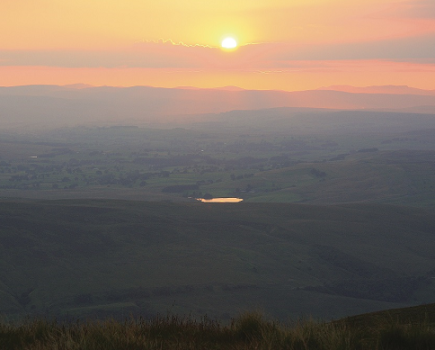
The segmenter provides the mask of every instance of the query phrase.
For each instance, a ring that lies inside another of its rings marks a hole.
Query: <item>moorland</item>
[[[261,110],[223,110],[191,109],[197,114],[162,114],[164,103],[159,98],[152,109],[147,109],[152,97],[131,115],[101,105],[117,96],[126,105],[134,105],[143,95],[143,89],[130,90],[120,97],[111,88],[78,92],[82,97],[78,100],[66,95],[65,89],[50,87],[24,87],[18,90],[1,89],[2,115],[0,137],[0,313],[10,320],[20,319],[26,315],[37,315],[65,320],[113,317],[120,319],[134,315],[147,318],[168,313],[198,317],[205,315],[226,321],[246,310],[258,309],[282,321],[308,316],[329,320],[360,313],[430,303],[435,301],[434,269],[435,199],[435,117],[429,108],[415,103],[432,103],[432,95],[383,95],[315,92],[314,97],[347,99],[348,106],[368,102],[367,109],[331,109],[281,105],[284,93],[263,95]],[[217,204],[199,203],[196,197],[236,197],[244,199],[239,203]],[[387,101],[402,101],[401,109],[375,109],[375,104]],[[246,98],[253,100],[259,93],[230,92]],[[179,106],[187,105],[192,91],[177,96],[188,96]],[[228,98],[227,91],[212,93]],[[105,99],[100,96],[107,90],[111,92]],[[92,110],[98,118],[88,119]]]
[[[315,349],[321,350],[340,349],[404,350],[424,350],[433,349],[435,342],[433,327],[434,304],[384,311],[350,317],[331,322],[322,322],[310,320],[301,320],[288,324],[267,319],[258,312],[245,313],[233,319],[227,324],[205,317],[199,320],[173,315],[146,320],[142,318],[132,318],[123,322],[108,320],[103,322],[65,323],[43,320],[29,320],[17,325],[0,325],[0,341],[4,348],[13,350],[25,348],[30,350],[49,349],[87,349],[91,350],[130,349],[176,349],[180,350],[199,349],[272,349],[304,350]]]

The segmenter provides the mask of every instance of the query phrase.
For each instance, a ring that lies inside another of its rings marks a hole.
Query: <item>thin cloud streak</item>
[[[0,84],[9,84],[13,81],[20,82],[55,81],[59,83],[81,83],[126,85],[131,84],[165,86],[194,85],[202,87],[233,85],[248,87],[293,89],[298,83],[301,88],[330,84],[364,84],[372,85],[376,82],[429,85],[422,78],[424,71],[431,75],[435,58],[435,0],[305,0],[295,0],[290,3],[285,0],[260,0],[255,2],[244,0],[227,9],[221,2],[201,2],[197,4],[182,0],[169,0],[162,2],[138,1],[121,3],[115,0],[78,1],[62,3],[52,0],[43,1],[46,7],[41,6],[41,0],[25,3],[10,2],[0,4],[0,32],[9,33],[0,44]],[[241,44],[236,51],[226,52],[218,46],[225,35],[235,37]],[[47,78],[40,72],[46,72]]]
[[[219,48],[199,45],[187,45],[183,43],[175,43],[169,40],[165,41],[137,43],[128,47],[122,47],[111,50],[6,50],[0,51],[0,66],[46,66],[72,68],[161,68],[201,70],[208,69],[235,71],[273,71],[287,68],[291,61],[320,61],[331,60],[336,61],[383,60],[414,63],[428,63],[435,62],[435,33],[433,34],[403,39],[394,39],[357,43],[305,45],[286,43],[254,43],[241,46],[233,52],[225,52]]]

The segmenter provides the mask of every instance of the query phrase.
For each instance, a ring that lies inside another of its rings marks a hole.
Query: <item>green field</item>
[[[207,194],[216,197],[239,197],[249,202],[274,202],[328,204],[356,202],[371,202],[430,207],[435,206],[435,138],[434,129],[410,132],[382,132],[366,131],[358,135],[357,128],[348,134],[326,132],[322,134],[303,134],[293,131],[291,127],[260,133],[252,126],[244,129],[239,126],[229,131],[219,129],[194,129],[154,129],[134,127],[78,128],[64,129],[33,135],[0,135],[0,198],[60,199],[97,198],[107,199],[188,201],[190,197],[201,197]]]

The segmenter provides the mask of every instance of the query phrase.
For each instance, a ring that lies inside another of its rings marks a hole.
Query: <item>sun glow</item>
[[[224,39],[221,44],[222,48],[227,49],[235,49],[237,46],[237,42],[234,38],[230,37],[228,37]]]

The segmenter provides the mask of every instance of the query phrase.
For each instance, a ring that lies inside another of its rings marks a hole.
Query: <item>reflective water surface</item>
[[[220,198],[206,199],[200,198],[198,198],[196,199],[204,203],[237,203],[242,201],[244,200],[240,198],[222,197]]]

